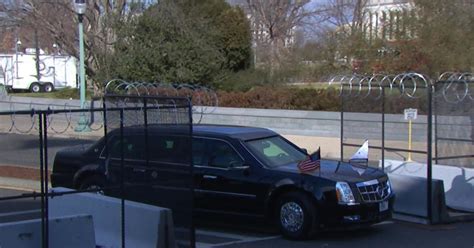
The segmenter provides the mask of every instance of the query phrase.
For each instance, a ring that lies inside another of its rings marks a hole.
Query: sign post
[[[411,156],[412,144],[412,121],[417,119],[417,109],[414,109],[410,108],[408,109],[404,109],[404,118],[406,121],[407,119],[409,124],[408,135],[408,151],[409,149],[407,160],[409,162],[413,161],[412,160]]]

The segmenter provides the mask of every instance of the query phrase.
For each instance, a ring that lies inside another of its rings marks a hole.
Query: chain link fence
[[[348,162],[351,156],[365,140],[369,140],[370,148],[369,161],[372,166],[384,169],[391,173],[412,177],[425,178],[423,185],[418,185],[416,191],[425,193],[426,200],[420,206],[412,202],[411,211],[427,217],[429,222],[443,218],[434,217],[434,209],[440,206],[432,206],[433,199],[438,200],[444,205],[444,193],[446,193],[446,204],[452,208],[464,211],[474,211],[472,203],[460,199],[473,197],[467,189],[474,185],[472,168],[474,163],[473,137],[474,133],[473,113],[473,73],[443,73],[438,80],[433,80],[424,75],[416,73],[407,73],[396,75],[378,75],[366,76],[356,75],[335,77],[329,82],[339,90],[341,102],[340,120],[341,148],[340,159]],[[445,191],[442,196],[435,196],[434,189],[436,180],[443,182]]]
[[[193,199],[191,151],[192,121],[192,104],[186,97],[153,97],[108,95],[101,101],[103,105],[86,110],[63,107],[49,108],[41,110],[25,110],[0,112],[0,120],[2,127],[0,150],[2,158],[0,179],[3,188],[16,188],[0,196],[0,208],[2,216],[11,215],[16,221],[36,218],[40,219],[41,233],[29,242],[38,247],[48,247],[60,240],[68,239],[73,248],[78,246],[72,241],[81,235],[73,230],[57,236],[56,222],[51,221],[67,213],[87,213],[92,215],[94,222],[96,244],[102,247],[112,244],[118,247],[134,247],[144,239],[136,241],[137,235],[143,237],[148,231],[141,230],[137,225],[150,223],[157,218],[158,214],[146,215],[147,212],[162,208],[170,210],[171,215],[159,215],[164,224],[148,226],[146,230],[160,230],[158,238],[158,232],[150,234],[162,247],[194,247]],[[71,203],[69,199],[82,197],[85,191],[113,197],[107,204],[116,204],[97,214],[99,210],[93,210],[96,203],[91,203],[85,198]],[[88,120],[95,117],[104,119],[100,126],[80,125],[81,118]],[[167,154],[169,159],[179,158],[178,162],[163,161],[154,156],[159,152]],[[133,202],[138,202],[162,207],[150,208]],[[58,186],[68,188],[73,191],[53,188]],[[137,207],[142,212],[137,216]],[[170,138],[169,133],[177,134]],[[110,234],[115,234],[114,238],[110,238]]]

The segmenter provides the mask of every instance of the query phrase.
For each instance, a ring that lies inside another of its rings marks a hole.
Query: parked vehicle
[[[57,88],[72,87],[77,87],[77,82],[76,78],[77,72],[77,61],[74,57],[70,56],[50,54],[39,54],[39,70],[40,78],[37,77],[36,62],[36,51],[33,49],[27,49],[26,53],[6,54],[0,54],[0,84],[10,90],[28,90],[32,92],[50,92]]]
[[[148,146],[144,146],[145,132],[143,126],[128,127],[122,130],[123,136],[119,130],[114,130],[107,135],[108,146],[103,138],[88,148],[74,147],[60,151],[56,154],[51,179],[52,185],[80,189],[102,189],[107,185],[115,185],[120,177],[120,162],[123,155],[125,178],[130,181],[169,182],[183,177],[183,168],[190,168],[192,153],[195,211],[211,214],[232,214],[264,217],[275,221],[284,236],[294,239],[304,238],[316,231],[326,228],[369,225],[383,221],[391,217],[394,196],[387,175],[378,169],[368,167],[362,175],[352,169],[351,164],[330,160],[321,160],[320,169],[303,174],[297,169],[297,164],[308,156],[307,152],[271,130],[261,128],[212,125],[193,125],[192,150],[188,139],[180,129],[152,125],[146,130]],[[164,195],[154,191],[154,186],[147,189],[140,188],[138,192],[129,192],[129,199],[149,203],[151,198]]]

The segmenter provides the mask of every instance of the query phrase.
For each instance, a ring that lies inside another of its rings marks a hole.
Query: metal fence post
[[[194,217],[194,207],[195,203],[194,192],[194,167],[192,155],[192,152],[188,155],[190,156],[189,162],[190,160],[190,176],[191,180],[190,184],[191,198],[191,224],[190,222],[191,230],[191,235],[190,239],[191,243],[191,248],[195,248],[196,246],[195,228]],[[189,147],[190,145],[190,151],[194,151],[193,150],[193,126],[192,107],[192,103],[190,98],[188,101],[188,108],[189,124],[188,122],[189,128],[189,135],[190,141]]]
[[[428,125],[427,130],[427,186],[427,205],[428,221],[430,225],[432,222],[432,166],[432,99],[432,89],[431,85],[427,85],[427,92],[428,102],[427,125]]]
[[[40,178],[41,200],[41,228],[42,242],[42,246],[43,248],[47,248],[48,246],[48,241],[47,239],[45,225],[46,221],[45,216],[46,218],[45,211],[45,197],[44,176],[43,172],[44,170],[44,159],[43,155],[44,151],[43,146],[44,145],[43,138],[44,138],[43,133],[43,115],[39,113],[38,118],[39,122],[38,125],[39,125],[38,129],[39,133],[40,163]],[[32,110],[32,115],[34,115],[34,110]]]
[[[121,228],[122,248],[125,248],[125,200],[124,179],[124,136],[123,138],[124,132],[124,110],[122,107],[120,110],[120,142],[121,156],[120,161],[121,159],[120,165],[121,171],[120,175],[121,179],[120,181],[121,207]]]
[[[437,111],[438,107],[437,106],[438,102],[435,95],[434,105],[433,107],[435,126],[434,124],[435,134],[434,132],[435,140],[435,163],[437,164],[439,163],[438,158],[438,120],[438,116]],[[438,83],[437,81],[434,85],[435,94],[437,91],[437,87]]]
[[[44,136],[43,141],[44,145],[43,146],[44,152],[43,150],[44,156],[44,170],[40,172],[45,174],[44,175],[44,191],[45,198],[44,196],[45,202],[44,200],[45,216],[46,221],[45,224],[45,229],[46,247],[49,247],[49,212],[48,185],[49,180],[48,179],[48,131],[47,133],[48,125],[47,120],[50,110],[49,112],[49,108],[48,111],[42,113],[43,117],[43,130],[44,128],[43,135]]]
[[[382,126],[382,137],[381,143],[382,151],[381,157],[382,155],[382,170],[385,171],[385,88],[383,84],[382,87]]]
[[[146,165],[148,168],[149,164],[149,160],[150,156],[149,155],[149,150],[148,127],[148,123],[147,104],[147,98],[145,97],[143,97],[143,107],[144,123],[145,131],[144,129],[145,135],[145,153]]]
[[[340,125],[340,160],[343,161],[344,157],[343,149],[344,147],[343,142],[344,144],[344,93],[343,95],[344,90],[344,86],[342,83],[341,88],[341,102]]]

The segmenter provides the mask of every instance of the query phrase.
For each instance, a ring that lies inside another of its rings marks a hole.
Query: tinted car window
[[[122,140],[121,140],[120,136],[114,136],[109,143],[109,151],[112,158],[119,159],[121,158],[121,154],[122,148],[123,150],[125,159],[143,160],[145,155],[144,142],[144,136],[124,136]],[[123,140],[123,149],[121,143],[121,142]]]
[[[269,167],[276,167],[287,164],[300,161],[304,159],[307,155],[300,150],[295,147],[279,136],[275,136],[266,138],[248,141],[246,143],[249,148],[255,156]]]
[[[149,139],[149,146],[150,144],[149,152],[150,152],[149,156],[151,161],[167,162],[176,163],[189,163],[189,161],[191,154],[190,146],[189,142],[189,138],[177,136],[154,136]]]
[[[227,168],[234,164],[243,162],[242,158],[238,155],[236,151],[227,143],[223,141],[217,140],[208,140],[210,157],[209,155],[209,166],[214,167],[223,168]]]
[[[205,161],[204,161],[206,149],[206,144],[204,139],[193,139],[193,148],[192,146],[193,152],[193,164],[196,165],[203,165]]]

